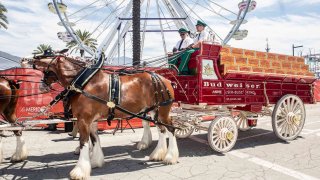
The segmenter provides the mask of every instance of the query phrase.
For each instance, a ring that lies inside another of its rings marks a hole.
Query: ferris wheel
[[[207,30],[212,40],[223,45],[227,45],[231,39],[238,40],[242,40],[248,35],[248,31],[239,29],[241,25],[247,22],[245,18],[248,12],[254,10],[256,6],[256,2],[252,0],[243,0],[238,3],[229,3],[233,1],[215,0],[141,0],[141,16],[140,20],[141,32],[141,53],[142,59],[150,57],[163,55],[170,51],[172,44],[179,40],[175,32],[180,28],[186,28],[190,30],[191,36],[196,34],[195,24],[197,20],[202,20],[208,24]],[[124,57],[129,56],[134,46],[132,43],[132,0],[82,0],[84,1],[71,0],[64,2],[61,0],[54,0],[48,4],[49,10],[58,15],[60,20],[59,24],[65,28],[67,32],[59,32],[59,37],[66,42],[75,41],[79,47],[90,55],[96,57],[103,52],[106,56],[110,65],[118,59],[118,65],[120,56]],[[90,37],[97,40],[98,47],[94,49],[87,44],[86,40],[77,33],[78,30],[90,32]],[[149,50],[153,48],[159,49],[157,52]]]

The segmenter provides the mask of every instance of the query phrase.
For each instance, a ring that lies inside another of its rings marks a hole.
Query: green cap
[[[207,25],[207,24],[200,20],[198,20],[196,26],[202,26],[206,27]]]
[[[188,30],[184,28],[181,28],[177,31],[180,33],[189,33],[189,31]]]

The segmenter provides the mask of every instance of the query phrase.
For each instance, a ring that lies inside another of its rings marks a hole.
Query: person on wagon
[[[171,57],[173,58],[169,59],[169,64],[171,64],[178,68],[179,74],[188,75],[189,73],[188,64],[191,54],[195,51],[191,49],[191,47],[193,43],[193,39],[192,39],[189,37],[190,31],[184,28],[180,28],[178,31],[180,35],[181,39],[181,40],[178,41],[176,45],[173,49],[173,53],[177,55]]]
[[[198,20],[196,26],[197,31],[197,35],[194,37],[193,41],[194,41],[191,47],[194,48],[199,48],[201,43],[204,41],[207,41],[209,39],[209,35],[205,30],[205,29],[207,25],[207,24],[200,20]]]
[[[181,39],[181,40],[178,41],[176,45],[173,49],[173,53],[179,52],[184,50],[190,46],[192,43],[193,45],[193,40],[189,37],[190,31],[188,31],[188,30],[184,28],[180,28],[178,31],[180,35]]]

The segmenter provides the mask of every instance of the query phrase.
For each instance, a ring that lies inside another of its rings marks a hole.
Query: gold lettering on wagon
[[[217,87],[222,88],[223,87],[222,82],[210,82],[204,81],[203,83],[203,87]]]
[[[244,95],[244,90],[228,90],[228,92],[227,90],[225,94],[228,95]]]
[[[246,83],[238,82],[240,83],[234,82],[224,82],[224,83],[227,89],[228,88],[238,88],[255,89],[261,89],[261,84],[250,83]],[[207,87],[222,88],[223,86],[223,82],[213,82],[203,81],[203,87]]]
[[[226,83],[226,87],[229,88],[243,88],[243,83]]]
[[[222,90],[213,90],[212,93],[214,95],[222,95],[222,93],[223,95]]]

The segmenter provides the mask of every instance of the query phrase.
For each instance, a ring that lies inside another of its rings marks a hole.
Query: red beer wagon
[[[303,58],[248,50],[204,43],[200,49],[197,56],[191,56],[190,61],[196,64],[196,74],[192,75],[180,75],[174,68],[170,69],[163,69],[156,71],[171,80],[175,91],[175,100],[180,103],[180,108],[177,108],[172,111],[172,115],[175,120],[176,125],[181,128],[177,133],[177,137],[185,138],[191,135],[194,130],[208,130],[208,142],[213,149],[219,152],[225,152],[230,150],[236,142],[238,134],[238,129],[244,131],[256,126],[258,117],[260,115],[272,116],[272,125],[275,135],[283,140],[287,141],[295,139],[299,134],[304,126],[306,114],[304,104],[308,104],[315,103],[313,89],[313,83],[316,79],[305,64]],[[201,125],[201,121],[211,117],[213,120],[209,127]],[[274,106],[273,110],[270,109]]]

